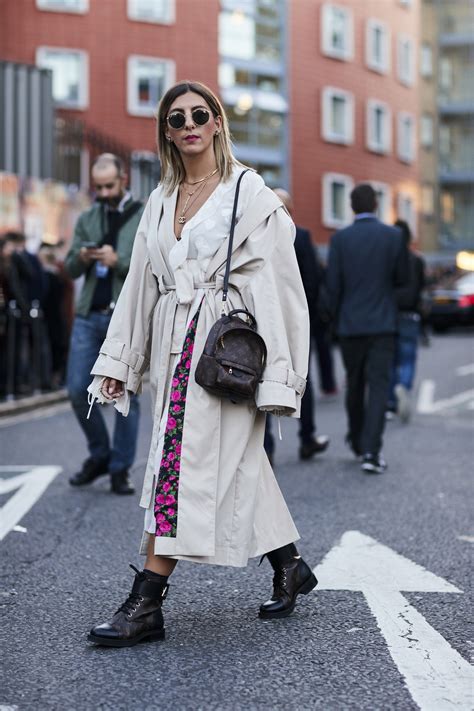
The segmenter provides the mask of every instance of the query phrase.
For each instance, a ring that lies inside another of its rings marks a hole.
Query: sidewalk
[[[68,397],[66,389],[61,389],[53,392],[41,393],[0,402],[0,418],[10,416],[35,410],[61,402],[66,401]]]

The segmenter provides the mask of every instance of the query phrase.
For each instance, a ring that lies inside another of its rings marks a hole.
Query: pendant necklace
[[[217,168],[202,179],[193,183],[190,183],[190,185],[194,185],[200,183],[199,187],[190,192],[185,190],[187,196],[180,214],[178,218],[178,223],[183,225],[186,221],[186,217],[185,214],[189,208],[193,205],[203,190],[209,179],[218,172],[218,168]],[[196,197],[190,202],[192,195],[193,197],[196,193]]]

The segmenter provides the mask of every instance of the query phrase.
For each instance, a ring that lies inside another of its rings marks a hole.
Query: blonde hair
[[[232,152],[232,145],[227,117],[219,99],[209,88],[200,82],[192,81],[183,81],[174,85],[165,93],[160,102],[157,113],[157,140],[158,150],[161,166],[161,182],[165,189],[165,194],[170,195],[186,176],[184,166],[180,154],[173,142],[166,140],[167,117],[171,106],[178,97],[190,92],[198,94],[206,101],[215,119],[221,117],[221,126],[218,134],[214,136],[214,149],[217,167],[221,178],[224,182],[229,179],[232,173],[233,166],[239,164]]]

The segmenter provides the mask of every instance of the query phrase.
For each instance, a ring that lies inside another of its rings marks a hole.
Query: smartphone
[[[99,247],[99,245],[93,242],[85,241],[87,242],[83,242],[81,246],[89,250],[96,249],[100,248]]]

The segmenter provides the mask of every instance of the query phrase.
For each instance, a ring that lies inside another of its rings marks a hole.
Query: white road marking
[[[417,411],[422,414],[436,414],[448,409],[468,402],[474,399],[474,389],[467,390],[452,397],[436,401],[434,400],[435,386],[435,382],[431,380],[423,380],[420,386],[417,405]]]
[[[456,374],[459,376],[463,376],[471,374],[474,374],[474,364],[470,364],[456,368]]]
[[[457,539],[464,542],[474,543],[474,536],[464,535],[460,535],[456,537],[458,538]]]
[[[409,692],[417,705],[424,711],[472,711],[474,670],[424,618],[403,596],[400,591],[419,592],[462,593],[459,589],[447,581],[435,575],[373,539],[356,531],[349,531],[342,536],[341,540],[326,556],[314,571],[320,581],[319,590],[348,590],[362,592],[386,641],[390,655],[404,679]]]
[[[0,480],[0,495],[17,489],[16,493],[8,499],[0,510],[0,541],[17,525],[22,518],[36,502],[61,470],[59,466],[36,466],[26,472],[10,478]],[[3,470],[10,470],[15,468],[4,466]]]

